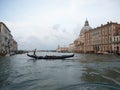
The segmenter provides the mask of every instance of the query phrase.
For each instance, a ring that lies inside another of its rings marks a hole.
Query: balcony
[[[112,36],[120,36],[120,33],[117,33]]]
[[[114,43],[120,43],[120,41],[111,41]]]

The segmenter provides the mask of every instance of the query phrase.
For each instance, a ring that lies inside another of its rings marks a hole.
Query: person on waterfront
[[[33,53],[33,55],[37,56],[36,55],[36,48]]]

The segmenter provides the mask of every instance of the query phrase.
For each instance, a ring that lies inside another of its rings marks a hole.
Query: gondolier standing
[[[33,55],[37,56],[36,55],[36,48],[33,53]]]

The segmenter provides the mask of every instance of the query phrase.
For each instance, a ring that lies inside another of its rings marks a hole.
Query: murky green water
[[[9,57],[9,56],[2,58],[0,58],[0,90],[120,90],[120,56],[110,55],[105,55],[85,54],[74,54],[76,55],[72,58],[63,60],[35,60],[30,58],[25,55],[27,54],[23,54],[21,55],[17,55]],[[44,55],[47,53],[45,52],[43,53],[37,53],[37,55]],[[50,54],[55,55],[57,54],[62,55],[59,53],[50,53],[50,52],[46,54]]]

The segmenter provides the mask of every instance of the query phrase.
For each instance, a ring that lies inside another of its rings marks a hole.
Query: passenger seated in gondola
[[[36,48],[33,53],[33,55],[37,56],[36,55]]]

